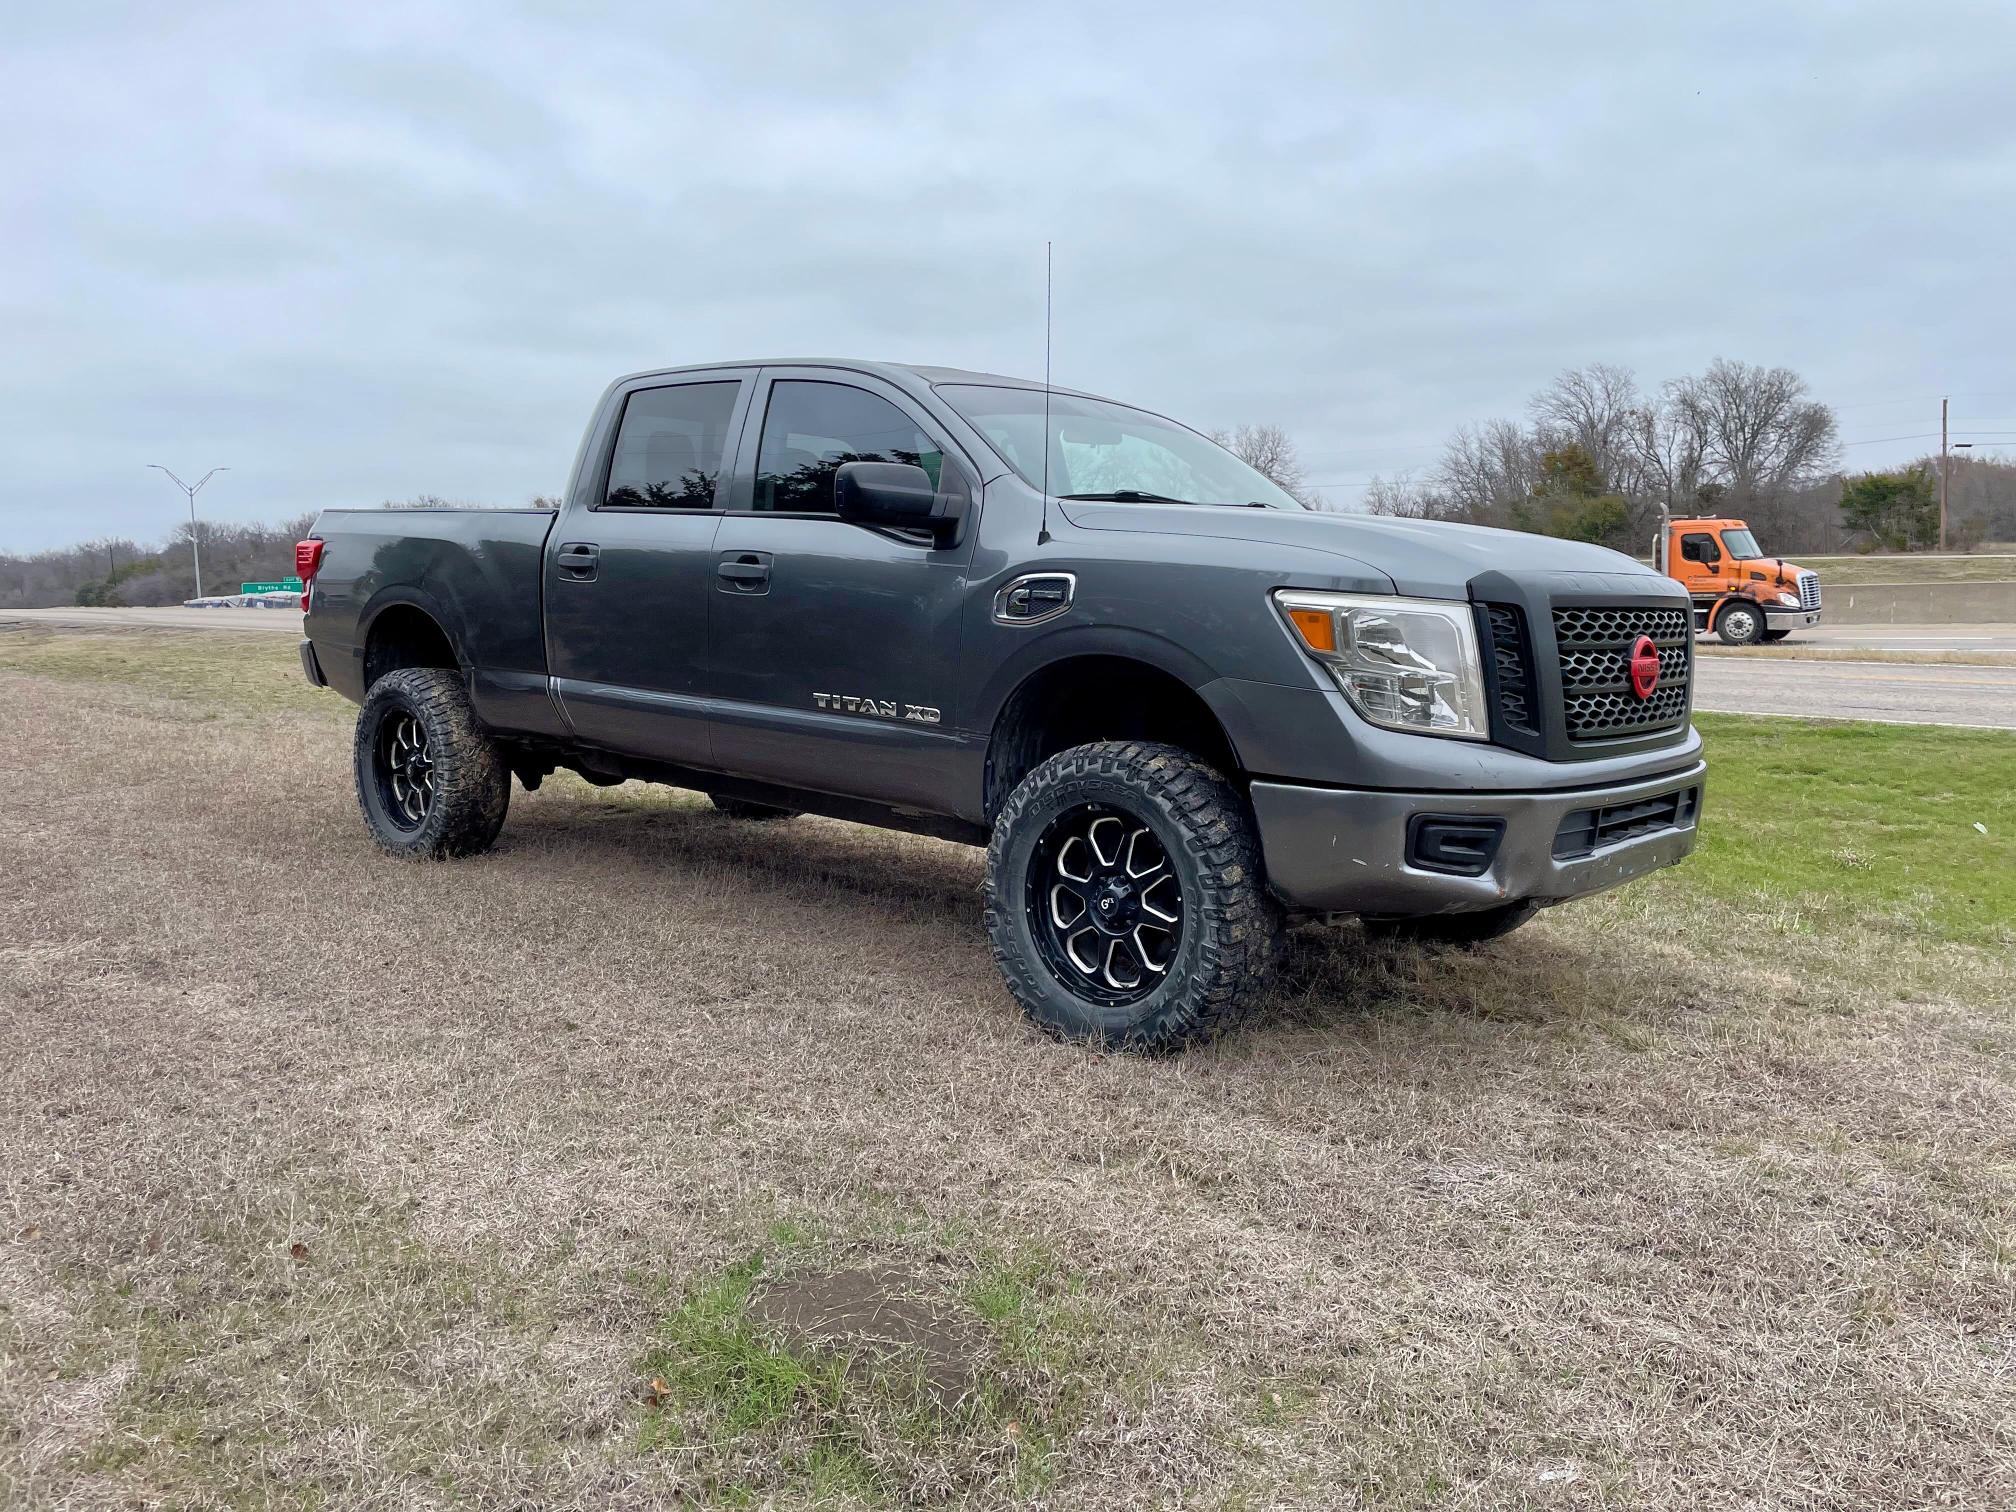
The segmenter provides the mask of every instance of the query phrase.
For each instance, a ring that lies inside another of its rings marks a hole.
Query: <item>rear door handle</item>
[[[594,581],[599,563],[599,546],[593,543],[572,542],[562,544],[556,555],[556,563],[564,580],[573,581]]]
[[[742,594],[758,594],[766,592],[770,582],[772,555],[766,552],[724,552],[717,564],[717,575],[721,582],[721,591]]]

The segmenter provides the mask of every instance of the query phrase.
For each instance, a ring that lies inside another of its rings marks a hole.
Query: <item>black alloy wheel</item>
[[[370,687],[359,713],[353,745],[353,765],[359,808],[371,837],[382,849],[399,856],[437,858],[473,855],[491,847],[508,812],[511,774],[503,748],[477,721],[459,670],[444,668],[403,668],[384,674]]]
[[[1183,889],[1165,847],[1144,821],[1111,804],[1085,803],[1066,810],[1050,822],[1031,854],[1025,891],[1030,928],[1049,969],[1077,995],[1103,1005],[1122,1006],[1139,1001],[1160,986],[1182,946],[1184,919]]]
[[[393,711],[381,724],[376,745],[374,770],[387,816],[402,829],[417,830],[423,825],[435,799],[434,766],[424,725],[410,711]]]

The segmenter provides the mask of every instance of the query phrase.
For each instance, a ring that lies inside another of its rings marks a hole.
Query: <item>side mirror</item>
[[[947,488],[935,488],[923,467],[905,463],[854,461],[839,466],[833,483],[836,514],[845,522],[867,526],[927,530],[940,547],[955,542],[967,511],[965,494],[950,474],[946,478]]]

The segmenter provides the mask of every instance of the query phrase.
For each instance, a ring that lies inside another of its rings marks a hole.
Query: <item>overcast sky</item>
[[[506,503],[560,490],[586,412],[610,376],[644,366],[749,356],[853,355],[1041,374],[1043,240],[1056,241],[1055,377],[1203,425],[1279,421],[1341,504],[1373,473],[1426,472],[1456,424],[1514,412],[1557,369],[1600,358],[1657,382],[1723,356],[1798,369],[1839,412],[1851,467],[1915,455],[1950,392],[1957,429],[2016,444],[2016,6],[1911,4],[1268,5],[798,4],[141,4],[0,0],[0,549],[36,549],[109,533],[164,537],[183,502],[148,462],[194,476],[228,463],[199,500],[206,514],[248,520],[421,494]]]

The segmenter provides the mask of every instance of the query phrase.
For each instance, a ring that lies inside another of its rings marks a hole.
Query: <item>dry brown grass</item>
[[[646,1505],[739,1498],[764,1505],[1033,1497],[1061,1506],[2009,1506],[2016,1498],[2015,968],[2007,956],[1889,929],[1822,936],[1760,894],[1745,911],[1698,902],[1681,873],[1561,912],[1473,957],[1370,948],[1352,928],[1300,932],[1262,1026],[1210,1051],[1158,1062],[1061,1048],[1026,1029],[993,975],[978,923],[978,852],[821,821],[745,827],[674,794],[563,783],[515,802],[497,852],[456,866],[400,866],[369,850],[350,796],[344,730],[319,712],[208,720],[195,702],[23,668],[0,672],[9,796],[0,829],[0,1495],[6,1505]],[[720,1358],[690,1310],[761,1256],[762,1275],[904,1274],[980,1321],[1005,1408],[938,1427],[874,1400],[799,1394],[782,1421],[736,1417],[734,1396],[659,1397],[653,1362]]]

